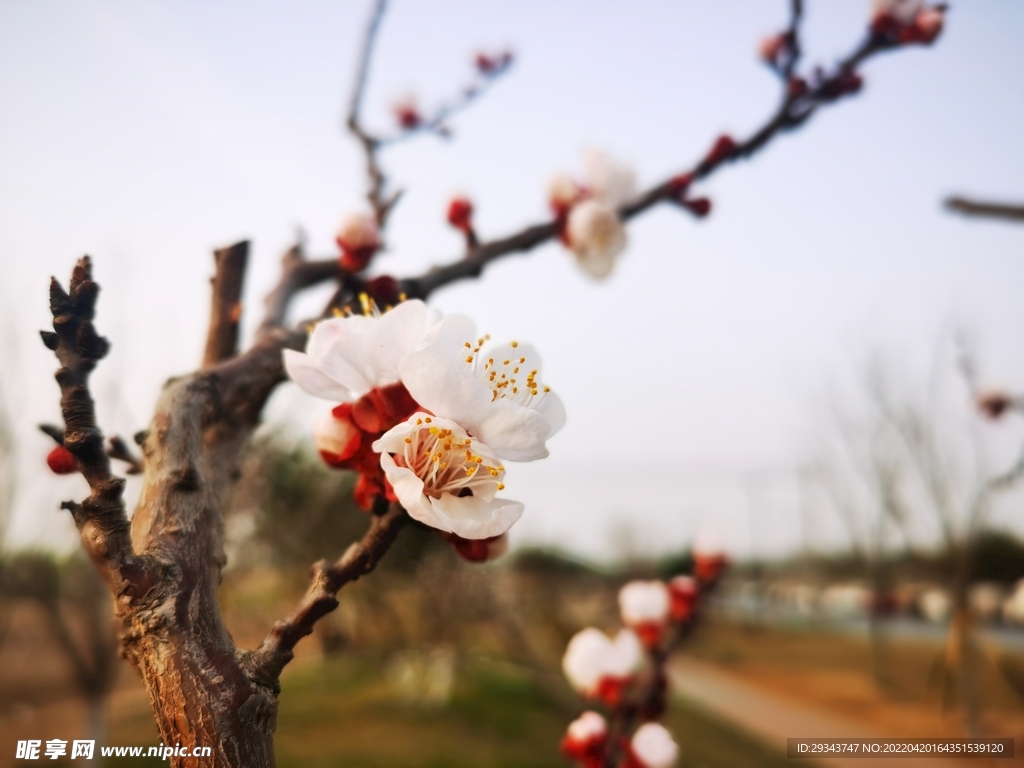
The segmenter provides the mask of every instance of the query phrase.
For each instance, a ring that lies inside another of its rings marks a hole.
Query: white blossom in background
[[[670,609],[670,597],[668,588],[662,581],[634,581],[623,586],[619,593],[618,598],[622,620],[627,626],[634,627],[647,624],[662,624],[667,621]]]
[[[637,730],[630,743],[630,752],[635,761],[643,768],[672,768],[678,760],[679,748],[667,729],[656,723],[646,723]]]
[[[613,271],[617,257],[625,250],[627,239],[625,228],[616,210],[612,205],[596,199],[587,199],[570,209],[566,225],[566,237],[569,247],[577,258],[577,264],[590,276],[599,279],[607,278]]]
[[[561,221],[563,242],[574,254],[580,267],[592,277],[600,279],[608,276],[614,267],[615,261],[625,248],[627,240],[624,226],[616,209],[636,194],[635,174],[631,168],[598,150],[588,149],[583,155],[584,177],[582,184],[566,174],[555,175],[548,185],[549,204]]]
[[[411,517],[429,526],[468,539],[485,539],[502,535],[518,520],[524,510],[520,502],[495,498],[495,494],[503,489],[504,468],[497,457],[485,444],[471,438],[463,427],[452,420],[420,412],[391,429],[373,444],[373,450],[381,454],[381,465],[398,499]]]
[[[619,206],[629,201],[637,192],[635,171],[629,166],[600,150],[590,148],[584,151],[583,158],[586,185],[592,198],[613,206]]]
[[[603,683],[629,680],[639,669],[643,659],[643,650],[637,634],[627,628],[620,631],[613,640],[597,629],[587,628],[576,634],[569,642],[562,662],[563,670],[570,684],[579,692],[588,696],[599,695]]]
[[[924,0],[871,0],[870,6],[872,19],[888,16],[904,24],[909,24],[913,22],[918,14],[924,7]]]
[[[503,459],[514,461],[532,461],[548,456],[546,441],[565,424],[565,410],[558,396],[540,381],[541,367],[540,356],[531,345],[514,341],[484,350],[487,338],[477,338],[474,323],[463,317],[456,334],[451,328],[440,334],[425,349],[405,356],[399,364],[402,381],[414,399],[432,413],[451,419]]]

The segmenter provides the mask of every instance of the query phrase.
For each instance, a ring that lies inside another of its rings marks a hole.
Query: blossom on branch
[[[637,730],[630,742],[627,759],[622,768],[672,768],[678,760],[679,748],[667,729],[656,723],[646,723]]]
[[[634,632],[628,629],[620,630],[613,641],[602,632],[594,628],[587,628],[576,634],[569,642],[562,663],[563,670],[572,687],[585,696],[602,700],[609,706],[615,707],[622,698],[622,692],[633,680],[642,663],[643,652],[640,640]]]
[[[561,751],[565,756],[578,762],[585,768],[604,768],[604,751],[608,734],[608,727],[605,718],[597,712],[587,711],[569,725],[566,734],[561,743]]]
[[[635,631],[645,646],[649,648],[656,647],[660,642],[670,615],[671,602],[669,590],[662,581],[634,581],[623,586],[619,593],[618,598],[623,623]]]
[[[635,174],[629,167],[596,150],[588,150],[584,155],[585,180],[581,183],[564,174],[556,175],[548,184],[549,204],[556,217],[563,243],[576,255],[579,266],[591,276],[600,279],[611,274],[616,259],[625,249],[627,242],[625,228],[616,209],[636,194]]]
[[[361,213],[350,213],[343,220],[336,237],[336,241],[342,253],[340,260],[342,268],[349,272],[360,272],[366,268],[372,258],[379,249],[381,244],[377,220],[373,216]]]
[[[380,463],[395,495],[410,516],[429,526],[470,540],[497,537],[507,532],[522,514],[523,504],[494,497],[503,487],[504,468],[493,451],[484,444],[471,438],[463,427],[454,421],[419,411],[408,419],[392,428],[373,444],[373,450],[380,453]]]

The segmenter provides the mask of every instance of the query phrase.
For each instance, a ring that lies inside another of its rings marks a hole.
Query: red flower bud
[[[447,220],[453,227],[463,232],[469,232],[472,227],[473,206],[470,200],[463,197],[456,197],[451,200],[447,212]]]
[[[727,134],[723,134],[717,140],[705,158],[704,162],[712,164],[719,162],[731,156],[737,150],[737,145],[734,139]]]
[[[401,287],[399,281],[392,277],[387,275],[381,275],[368,280],[365,284],[366,293],[371,297],[378,306],[396,305],[400,302],[401,296]]]
[[[422,122],[422,117],[416,107],[408,104],[395,106],[394,111],[396,119],[399,124],[403,129],[410,130],[414,129],[420,126]]]
[[[669,582],[671,605],[670,612],[673,620],[677,622],[687,621],[691,617],[699,592],[698,585],[695,579],[688,576],[677,576]]]
[[[58,445],[47,455],[47,463],[50,469],[56,474],[68,474],[76,472],[78,469],[77,461],[67,448],[62,445]]]
[[[711,201],[707,198],[696,198],[681,201],[682,205],[690,210],[697,216],[702,218],[707,216],[710,212],[711,208]]]
[[[670,182],[669,193],[673,198],[681,199],[691,184],[693,180],[692,174],[687,173],[675,176]]]

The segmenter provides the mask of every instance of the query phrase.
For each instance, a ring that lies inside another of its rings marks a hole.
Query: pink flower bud
[[[341,262],[342,268],[350,272],[360,272],[367,267],[369,262],[380,246],[380,240],[378,227],[375,217],[359,213],[352,213],[345,217],[336,237],[336,242],[342,251]]]
[[[771,66],[776,66],[779,59],[784,53],[788,51],[789,45],[787,34],[779,33],[763,38],[758,47],[758,55],[760,59]]]
[[[635,581],[627,584],[621,589],[618,596],[621,615],[624,624],[636,632],[644,646],[650,648],[657,647],[660,643],[670,613],[670,596],[668,588],[661,581]]]
[[[407,130],[411,130],[418,127],[422,124],[423,120],[414,96],[409,96],[393,104],[392,108],[396,120],[401,128]]]
[[[49,467],[55,474],[68,474],[76,472],[78,468],[77,460],[75,458],[66,447],[62,445],[58,445],[49,453],[46,460]]]

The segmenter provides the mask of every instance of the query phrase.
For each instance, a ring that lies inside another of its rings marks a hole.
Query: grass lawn
[[[565,768],[570,764],[558,755],[558,744],[568,722],[578,714],[513,666],[469,658],[461,662],[447,703],[416,703],[407,699],[380,672],[380,665],[348,658],[306,661],[285,674],[276,740],[278,768]],[[721,721],[684,702],[673,702],[666,724],[684,748],[679,768],[780,768],[789,764],[786,758]],[[108,744],[156,744],[155,730],[146,710],[112,722]],[[154,759],[116,758],[118,767],[167,765]]]

